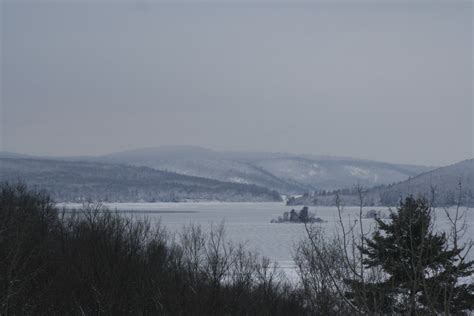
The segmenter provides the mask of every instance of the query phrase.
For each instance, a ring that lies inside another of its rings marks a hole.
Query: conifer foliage
[[[473,261],[467,261],[465,255],[467,248],[450,242],[446,232],[434,232],[433,225],[433,209],[425,198],[416,198],[410,196],[401,202],[396,211],[391,213],[389,220],[376,218],[377,228],[370,238],[366,238],[363,246],[359,249],[364,256],[362,263],[366,269],[378,269],[382,271],[384,276],[381,281],[364,284],[358,280],[348,280],[347,282],[351,290],[348,296],[356,306],[369,312],[375,312],[412,314],[457,314],[463,311],[471,310],[474,306],[474,285],[459,281],[473,273]]]

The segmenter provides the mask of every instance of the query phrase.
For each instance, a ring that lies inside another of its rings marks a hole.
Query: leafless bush
[[[307,299],[311,305],[313,310],[317,311],[321,314],[342,314],[348,311],[344,301],[344,297],[347,287],[344,281],[347,277],[349,272],[343,256],[343,252],[341,244],[325,237],[325,233],[320,226],[312,225],[306,225],[308,239],[300,241],[295,252],[294,259],[296,263],[302,286],[305,292]]]
[[[30,191],[26,187],[4,184],[0,191],[0,314],[50,315],[77,314],[84,315],[97,314],[120,315],[125,314],[192,315],[299,315],[310,314],[310,310],[304,305],[298,290],[292,287],[279,275],[277,267],[241,245],[234,245],[225,239],[224,225],[214,226],[205,234],[199,226],[186,226],[176,239],[165,231],[161,225],[152,225],[149,221],[136,218],[125,217],[109,211],[99,204],[87,204],[81,210],[70,212],[57,209],[46,195]]]

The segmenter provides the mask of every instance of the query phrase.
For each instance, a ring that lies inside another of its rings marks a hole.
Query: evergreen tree
[[[351,280],[347,282],[353,292],[348,295],[355,305],[370,312],[391,312],[407,314],[459,313],[474,308],[474,284],[459,284],[459,278],[470,276],[473,272],[473,261],[465,261],[461,255],[464,249],[461,247],[448,245],[448,240],[445,233],[437,233],[433,232],[432,209],[426,199],[409,197],[401,202],[397,210],[390,215],[390,221],[376,218],[378,228],[373,234],[371,239],[366,238],[364,246],[359,249],[365,257],[362,262],[365,268],[381,268],[386,276],[382,281],[363,284],[361,280]]]

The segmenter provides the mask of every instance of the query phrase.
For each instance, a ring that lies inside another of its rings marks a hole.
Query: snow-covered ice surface
[[[292,258],[295,243],[305,237],[305,229],[303,224],[289,223],[269,223],[273,219],[294,208],[298,211],[301,207],[290,207],[280,203],[234,203],[201,202],[197,203],[115,203],[105,204],[109,209],[121,211],[125,215],[129,211],[133,212],[133,216],[140,218],[146,217],[153,221],[160,221],[167,228],[169,232],[176,233],[180,231],[184,225],[195,224],[200,224],[204,230],[208,231],[212,224],[217,225],[224,220],[227,239],[237,243],[245,243],[249,249],[255,250],[274,261],[278,262],[279,266],[291,277],[295,277],[295,267]],[[324,228],[326,234],[330,235],[334,233],[337,225],[338,215],[336,207],[311,207],[309,211],[327,221],[327,223],[317,224]],[[437,228],[444,230],[449,228],[448,221],[443,210],[437,209],[435,215]],[[470,209],[466,212],[468,229],[465,238],[471,239],[474,235],[474,209]],[[357,219],[360,210],[356,207],[346,207],[343,212],[344,221]],[[373,230],[374,226],[374,219],[363,219],[364,231]],[[64,204],[68,208],[80,208],[81,204]],[[375,209],[380,210],[386,215],[390,211],[386,208],[376,207]],[[364,213],[373,208],[364,208]],[[474,252],[470,257],[474,259]],[[451,214],[455,209],[450,209]]]

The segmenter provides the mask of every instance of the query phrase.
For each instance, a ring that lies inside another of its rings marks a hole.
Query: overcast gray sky
[[[473,115],[472,5],[470,1],[430,2],[391,2],[285,3],[238,1],[169,4],[153,2],[75,1],[53,2],[3,1],[1,21],[1,149],[16,152],[53,155],[100,154],[141,147],[188,144],[224,150],[269,151],[339,155],[393,162],[442,165],[473,157]]]

